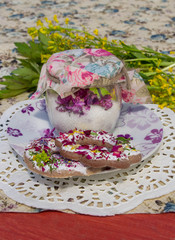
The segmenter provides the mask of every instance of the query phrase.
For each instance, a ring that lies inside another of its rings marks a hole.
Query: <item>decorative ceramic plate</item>
[[[162,124],[160,120],[155,113],[143,105],[135,105],[123,103],[121,113],[118,122],[114,131],[114,135],[121,134],[130,134],[133,138],[132,144],[142,153],[143,160],[149,157],[156,152],[160,145],[163,137],[163,128]],[[8,135],[8,140],[11,147],[21,156],[23,156],[24,150],[27,145],[33,140],[41,137],[48,136],[53,136],[53,128],[50,123],[48,117],[46,109],[45,99],[40,99],[27,102],[26,100],[26,107],[23,108],[16,113],[14,115],[10,121],[7,131]],[[112,169],[107,171],[113,171]]]

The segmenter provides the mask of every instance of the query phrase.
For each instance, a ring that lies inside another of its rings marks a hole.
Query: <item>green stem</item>
[[[175,65],[175,63],[171,65],[162,69],[162,71],[165,71],[169,69],[169,68],[173,68]]]
[[[157,60],[157,58],[139,58],[135,59],[131,59],[125,60],[125,62],[134,61],[150,61]]]

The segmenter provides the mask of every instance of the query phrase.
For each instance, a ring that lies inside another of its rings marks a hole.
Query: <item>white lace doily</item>
[[[18,156],[11,148],[8,143],[6,130],[12,116],[19,110],[26,106],[26,101],[17,104],[8,109],[3,115],[0,121],[0,187],[6,195],[16,201],[33,207],[54,210],[58,210],[69,209],[79,213],[102,216],[124,213],[134,208],[146,199],[157,197],[168,193],[175,190],[175,186],[173,176],[175,172],[175,116],[173,112],[167,108],[162,110],[155,105],[145,105],[150,109],[156,113],[160,118],[164,127],[164,137],[162,145],[156,154],[147,160],[129,169],[98,175],[87,177],[78,177],[63,179],[52,179],[43,177],[33,173],[26,169],[22,158]]]

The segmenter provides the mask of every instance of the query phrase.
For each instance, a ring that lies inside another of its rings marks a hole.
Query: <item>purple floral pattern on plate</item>
[[[132,144],[139,150],[140,150],[143,156],[143,160],[152,155],[159,147],[161,143],[163,136],[163,127],[161,122],[157,115],[151,110],[145,106],[140,104],[136,105],[131,104],[127,103],[123,103],[121,112],[120,117],[115,129],[114,134],[117,135],[124,135],[128,134],[133,137]],[[34,100],[29,102],[30,109],[32,106],[35,110],[33,112],[26,108],[26,113],[29,110],[31,114],[26,114],[20,111],[16,112],[13,117],[10,121],[8,131],[8,138],[10,146],[21,156],[23,156],[23,151],[28,144],[35,139],[42,137],[53,137],[57,135],[57,131],[55,133],[53,127],[49,121],[44,98],[38,100]]]
[[[45,99],[41,99],[43,100],[38,100],[40,101],[36,102],[36,106],[38,110],[39,109],[41,111],[46,111],[46,104]]]
[[[155,145],[149,142],[144,143],[146,142],[138,144],[135,145],[136,149],[140,150],[142,154],[142,157],[144,157],[148,155],[152,155],[150,153],[154,151],[156,149],[157,145]]]
[[[144,130],[148,129],[151,125],[159,121],[158,117],[153,113],[155,112],[150,111],[150,110],[143,106],[139,106],[132,108],[132,107],[128,109],[128,113],[130,116],[129,120],[127,122],[127,126],[130,128],[136,128],[140,130]]]
[[[26,114],[30,115],[30,113],[34,111],[34,107],[30,104],[29,105],[22,109],[21,112],[24,113],[28,113]]]
[[[7,130],[8,135],[11,136],[16,137],[23,136],[23,135],[20,131],[19,129],[15,129],[14,127],[14,129],[10,127],[8,127]]]
[[[163,129],[158,130],[160,129],[152,129],[151,131],[144,139],[149,141],[150,140],[153,144],[161,142],[163,135]]]

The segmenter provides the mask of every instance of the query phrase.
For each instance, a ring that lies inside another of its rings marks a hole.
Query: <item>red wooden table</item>
[[[98,217],[75,214],[68,214],[59,212],[49,211],[48,212],[36,213],[0,213],[0,240],[39,240],[37,239],[46,240],[116,240],[155,240],[175,240],[175,213],[157,214],[158,215],[146,214],[119,215],[108,217]]]

